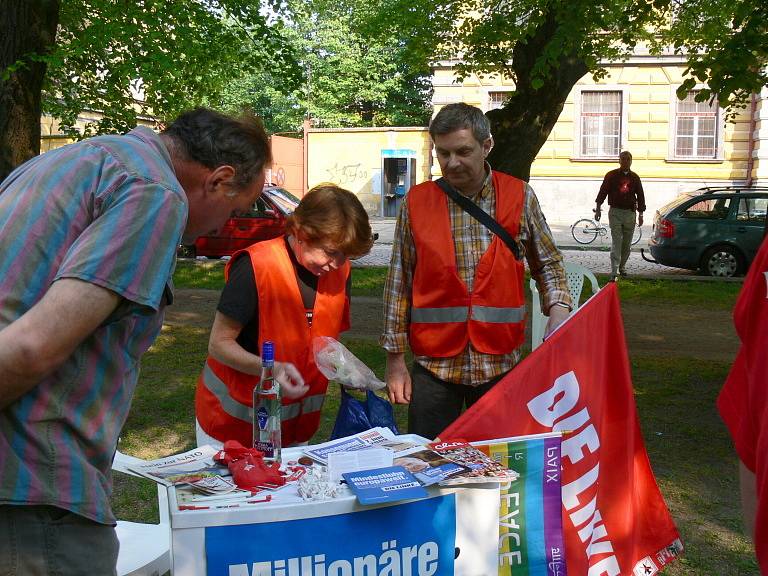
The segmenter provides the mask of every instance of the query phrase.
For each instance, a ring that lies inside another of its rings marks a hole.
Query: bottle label
[[[270,442],[266,442],[260,441],[255,444],[255,448],[263,453],[265,458],[272,458],[274,455],[274,445]]]
[[[257,417],[258,425],[260,430],[266,430],[269,417],[268,411],[267,411],[266,407],[262,406],[257,409]]]

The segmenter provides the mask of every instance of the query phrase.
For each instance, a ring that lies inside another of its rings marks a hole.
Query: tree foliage
[[[206,99],[215,100],[233,79],[248,71],[269,68],[279,70],[288,85],[298,85],[302,76],[289,46],[282,40],[280,23],[269,27],[257,4],[241,0],[143,0],[127,2],[108,0],[63,0],[59,32],[55,49],[48,58],[49,69],[44,94],[44,111],[61,120],[65,128],[72,128],[79,112],[84,108],[100,111],[104,116],[101,122],[88,124],[84,137],[101,132],[123,131],[136,125],[136,114],[151,114],[159,118],[172,118],[183,110],[199,104]]]
[[[715,100],[732,115],[739,108],[743,107],[753,94],[759,94],[761,89],[768,83],[768,6],[765,2],[722,0],[689,0],[672,6],[674,24],[660,36],[660,43],[670,43],[676,52],[688,55],[687,78],[678,90],[678,97],[683,98],[691,89],[700,84],[705,86],[697,95],[698,100]]]
[[[722,106],[731,107],[741,105],[751,92],[764,83],[766,17],[764,5],[755,0],[688,0],[678,3],[667,0],[412,0],[373,0],[372,16],[368,21],[368,32],[395,35],[407,48],[409,56],[417,61],[454,60],[459,79],[472,74],[491,75],[512,79],[516,87],[503,107],[488,113],[496,143],[489,159],[495,167],[526,179],[530,176],[530,166],[554,125],[573,86],[587,72],[598,78],[606,75],[605,62],[625,60],[641,42],[657,52],[669,46],[681,53],[690,54],[688,72],[694,82],[705,82]],[[682,96],[693,86],[688,80],[681,89]]]
[[[267,120],[269,128],[277,132],[298,130],[307,116],[316,127],[331,127],[425,125],[430,115],[429,98],[431,94],[430,71],[427,61],[405,60],[403,45],[395,38],[384,36],[368,39],[361,30],[361,17],[366,11],[367,1],[331,2],[315,0],[311,2],[294,2],[281,6],[279,14],[285,21],[283,36],[296,54],[304,73],[304,83],[296,90],[289,90],[278,75],[271,71],[244,77],[234,82],[225,95],[225,104],[236,107],[246,102]]]
[[[266,69],[279,73],[288,86],[300,85],[301,73],[289,46],[282,39],[280,22],[268,23],[257,2],[236,0],[2,0],[0,24],[0,100],[4,105],[0,111],[0,180],[18,163],[39,152],[39,119],[42,110],[60,119],[64,131],[75,137],[126,130],[136,125],[136,115],[149,114],[161,119],[173,117],[182,110],[219,97],[232,79],[247,71]],[[83,133],[75,129],[77,117],[84,110],[97,111],[102,118],[97,122],[89,122]],[[40,33],[51,26],[55,33]]]

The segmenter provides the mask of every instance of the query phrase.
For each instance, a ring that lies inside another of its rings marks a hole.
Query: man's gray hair
[[[481,144],[491,137],[489,120],[479,108],[462,103],[455,103],[444,106],[432,120],[429,126],[429,133],[434,141],[435,135],[444,135],[462,129],[470,129],[475,139]]]

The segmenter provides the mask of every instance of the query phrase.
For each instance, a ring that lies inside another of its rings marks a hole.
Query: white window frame
[[[627,86],[615,85],[595,85],[593,86],[578,86],[574,96],[574,127],[573,150],[573,159],[577,160],[616,161],[618,157],[618,153],[614,155],[586,155],[581,153],[582,133],[582,95],[587,92],[619,92],[621,101],[619,141],[618,146],[619,152],[626,149],[627,136],[628,132],[628,117],[629,89]]]
[[[502,93],[513,92],[516,88],[512,86],[492,86],[490,87],[484,88],[483,92],[482,101],[482,109],[485,114],[491,109],[491,93]]]
[[[670,86],[670,93],[668,150],[667,157],[667,162],[693,162],[697,163],[706,162],[722,162],[724,159],[724,142],[725,124],[723,115],[723,111],[720,106],[716,103],[715,123],[716,127],[715,144],[715,152],[714,156],[709,155],[705,156],[677,156],[677,122],[678,118],[677,107],[679,101],[676,94],[676,90],[677,86]],[[691,89],[692,92],[706,88],[700,84]]]

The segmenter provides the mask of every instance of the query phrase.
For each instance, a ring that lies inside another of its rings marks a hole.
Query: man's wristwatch
[[[570,313],[572,310],[571,306],[568,305],[562,302],[556,302],[549,307],[551,308],[548,310],[552,311],[551,310],[554,306],[558,306],[566,308]]]

